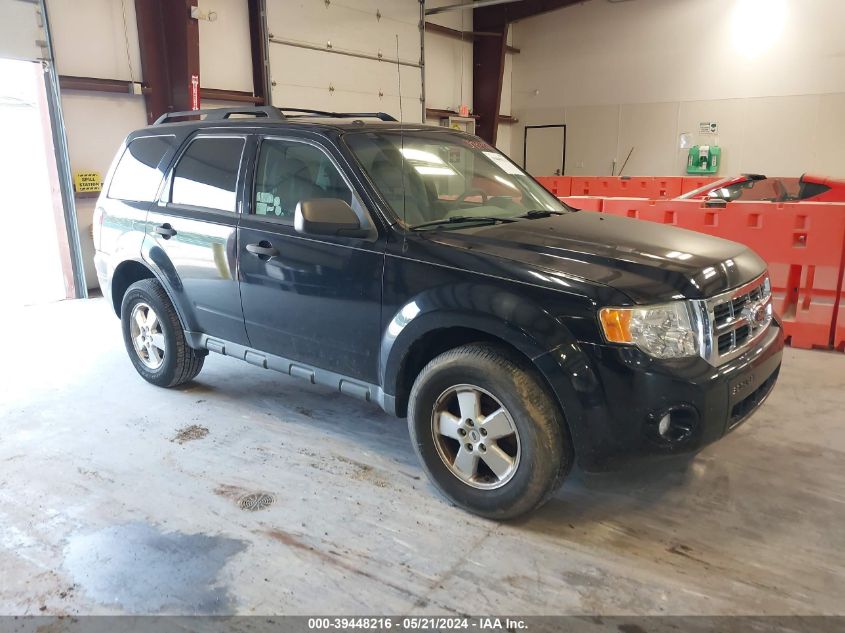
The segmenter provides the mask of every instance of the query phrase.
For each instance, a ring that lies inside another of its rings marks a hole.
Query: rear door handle
[[[160,235],[165,239],[169,239],[177,234],[177,231],[167,223],[154,227],[154,232]]]
[[[270,242],[263,240],[256,244],[246,244],[246,250],[260,258],[266,258],[278,256],[279,252]]]

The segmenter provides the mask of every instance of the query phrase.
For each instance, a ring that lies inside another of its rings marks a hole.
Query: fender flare
[[[384,329],[381,340],[379,362],[379,382],[388,394],[397,394],[403,364],[413,345],[423,337],[437,330],[455,328],[462,328],[476,330],[501,340],[514,348],[531,361],[557,347],[575,343],[575,339],[563,323],[540,306],[531,302],[522,294],[491,284],[458,284],[445,288],[437,288],[423,293],[408,301],[396,311]]]
[[[182,327],[185,332],[191,331],[178,304],[174,299],[172,290],[168,283],[162,278],[162,272],[142,258],[134,258],[121,261],[115,268],[109,281],[109,292],[113,306],[114,304],[114,281],[120,271],[130,265],[137,265],[142,267],[150,273],[150,277],[158,282],[162,287],[173,305]],[[119,318],[120,316],[120,306],[114,306]]]

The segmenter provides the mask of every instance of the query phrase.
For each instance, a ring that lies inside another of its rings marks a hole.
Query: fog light
[[[680,405],[656,414],[651,415],[646,426],[646,431],[652,440],[664,445],[679,446],[690,440],[698,427],[698,415],[695,409],[688,405]]]
[[[660,436],[666,438],[670,427],[671,415],[668,413],[662,417],[658,425],[658,431]]]

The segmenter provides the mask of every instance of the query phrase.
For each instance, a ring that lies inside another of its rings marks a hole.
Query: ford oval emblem
[[[765,322],[768,315],[766,305],[760,303],[751,307],[750,314],[750,318],[754,325],[758,326]]]

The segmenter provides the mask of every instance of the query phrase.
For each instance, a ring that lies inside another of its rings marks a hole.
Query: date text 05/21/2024
[[[458,617],[327,617],[321,618],[308,618],[308,630],[352,630],[356,629],[377,631],[382,630],[460,630],[493,631],[502,630],[512,631],[528,629],[525,621],[521,619],[490,617],[478,617],[474,618]]]

